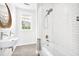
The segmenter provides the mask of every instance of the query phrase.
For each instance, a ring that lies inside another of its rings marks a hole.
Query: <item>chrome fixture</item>
[[[10,33],[10,37],[13,33],[14,34],[11,30]]]
[[[39,37],[37,40],[37,51],[38,51],[37,55],[40,56],[41,46],[41,39]]]
[[[3,33],[5,32],[1,32],[1,41],[3,38],[3,36],[9,36],[6,34]]]
[[[28,3],[23,3],[26,5],[31,5]]]
[[[48,39],[48,35],[44,36],[47,38],[45,39]]]
[[[79,16],[78,17],[77,15],[76,20],[79,21]]]
[[[45,11],[47,12],[46,16],[50,15],[50,14],[53,10],[51,7],[50,9]]]

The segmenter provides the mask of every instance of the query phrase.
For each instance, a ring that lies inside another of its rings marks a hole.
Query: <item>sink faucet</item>
[[[1,32],[1,41],[3,38],[3,36],[9,36],[6,34],[3,33],[5,32]]]
[[[10,33],[10,37],[13,33],[14,34],[11,30]]]

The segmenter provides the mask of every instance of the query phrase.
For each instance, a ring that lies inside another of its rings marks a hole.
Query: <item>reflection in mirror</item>
[[[10,28],[12,23],[12,19],[10,10],[6,2],[4,5],[4,3],[0,3],[0,28]]]

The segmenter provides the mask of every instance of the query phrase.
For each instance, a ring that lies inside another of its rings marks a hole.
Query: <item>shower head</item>
[[[46,16],[49,15],[50,15],[50,14],[53,10],[51,7],[50,9],[45,11],[47,12]]]
[[[23,3],[26,5],[31,5],[28,3]]]

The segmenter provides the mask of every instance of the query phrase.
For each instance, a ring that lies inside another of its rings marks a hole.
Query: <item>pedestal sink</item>
[[[11,37],[13,38],[8,38],[4,40],[0,40],[0,48],[7,48],[12,47],[16,45],[17,39],[16,37]]]
[[[16,44],[18,39],[15,37],[10,37],[12,38],[7,38],[3,40],[0,40],[0,56],[11,56],[16,47]]]

